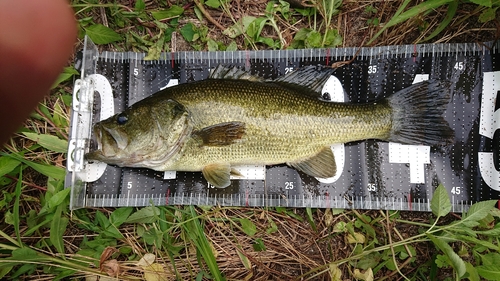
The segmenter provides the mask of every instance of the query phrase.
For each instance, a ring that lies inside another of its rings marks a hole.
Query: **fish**
[[[321,89],[333,71],[317,66],[308,66],[270,81],[250,74],[236,67],[219,66],[208,79],[176,85],[160,91],[132,105],[116,115],[95,124],[93,131],[98,148],[85,154],[87,161],[98,161],[122,167],[148,168],[158,171],[176,171],[201,172],[206,180],[215,187],[224,188],[231,184],[230,175],[242,176],[234,167],[241,165],[275,165],[284,163],[308,175],[319,178],[333,177],[336,172],[336,162],[330,146],[337,143],[346,143],[370,139],[416,145],[442,146],[453,142],[454,134],[443,115],[450,98],[450,85],[448,81],[428,80],[414,84],[377,101],[365,103],[339,103],[322,99]]]

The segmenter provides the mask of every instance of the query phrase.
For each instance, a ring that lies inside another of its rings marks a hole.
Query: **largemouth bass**
[[[449,98],[449,86],[447,82],[427,81],[415,84],[379,101],[363,104],[330,102],[322,100],[318,90],[330,76],[330,72],[313,67],[307,67],[273,81],[264,81],[249,75],[238,69],[226,69],[219,67],[210,79],[167,88],[134,104],[122,112],[96,124],[93,131],[100,148],[87,154],[85,158],[125,167],[143,167],[161,171],[201,171],[208,182],[217,187],[223,188],[230,185],[230,175],[240,175],[233,166],[249,164],[271,165],[285,163],[311,176],[325,178],[334,176],[336,171],[335,159],[329,145],[368,139],[375,139],[406,144],[441,145],[449,143],[455,136],[442,115]],[[294,83],[300,77],[301,84]]]

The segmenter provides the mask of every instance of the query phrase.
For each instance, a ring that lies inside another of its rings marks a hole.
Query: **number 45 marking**
[[[466,67],[465,66],[464,62],[460,61],[461,62],[456,62],[454,66],[454,69],[458,70],[462,70]]]

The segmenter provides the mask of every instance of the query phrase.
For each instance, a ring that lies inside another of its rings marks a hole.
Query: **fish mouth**
[[[97,143],[97,148],[96,150],[86,154],[86,158],[89,160],[96,160],[109,163],[111,159],[117,157],[120,151],[122,151],[127,147],[128,143],[128,138],[124,134],[119,132],[116,130],[104,127],[100,124],[96,124],[94,127],[94,133],[95,139]]]
[[[112,146],[111,145],[115,146],[120,150],[125,150],[128,144],[128,137],[123,133],[117,130],[109,128],[103,127],[101,128],[104,130],[100,130],[101,145],[102,144],[103,145],[106,143],[102,140],[106,140],[108,146]],[[103,134],[105,130],[108,135]]]
[[[95,127],[94,129],[94,133],[95,139],[97,143],[97,148],[99,151],[102,147],[102,130],[97,130]]]

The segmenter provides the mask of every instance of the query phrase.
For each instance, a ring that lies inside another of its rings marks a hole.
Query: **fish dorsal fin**
[[[321,92],[323,87],[332,74],[334,70],[333,69],[321,66],[317,66],[309,65],[277,78],[273,82],[282,82],[301,86],[308,89],[318,93],[318,97],[321,97]]]
[[[314,177],[323,178],[329,178],[334,176],[336,172],[336,165],[334,156],[332,151],[330,147],[324,147],[319,153],[312,157],[303,161],[294,163],[287,163],[288,165],[309,175]]]
[[[218,188],[225,188],[230,185],[230,176],[233,175],[243,177],[237,170],[231,168],[229,163],[214,163],[205,166],[202,170],[202,174],[209,183]]]
[[[192,132],[192,137],[199,140],[200,144],[204,146],[222,146],[229,145],[233,143],[242,138],[245,133],[245,123],[241,122],[233,121],[235,122],[226,122],[217,124],[200,129]]]
[[[234,66],[232,67],[228,67],[220,64],[212,71],[209,77],[211,79],[231,79],[235,80],[239,79],[241,80],[258,81],[262,81],[266,80],[261,77],[253,75],[248,72],[238,68],[238,67]]]
[[[324,100],[321,94],[315,91],[314,91],[307,87],[298,84],[286,82],[276,81],[278,82],[271,82],[269,83],[275,84],[290,91],[309,96],[314,99],[317,99]]]

